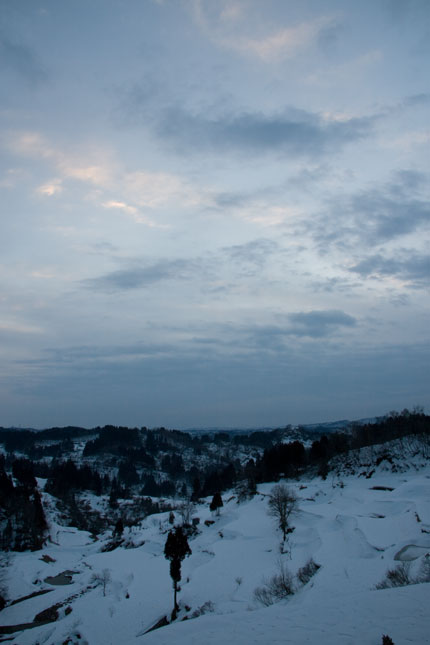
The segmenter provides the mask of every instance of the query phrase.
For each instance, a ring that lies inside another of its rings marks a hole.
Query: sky
[[[0,425],[29,427],[118,425],[158,427],[260,427],[366,417],[420,405],[428,412],[430,401],[429,249],[430,195],[430,2],[423,0],[155,0],[0,0]]]

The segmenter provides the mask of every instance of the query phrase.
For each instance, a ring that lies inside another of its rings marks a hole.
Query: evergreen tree
[[[184,558],[192,553],[187,540],[186,536],[183,531],[182,527],[176,527],[169,532],[165,545],[164,552],[165,557],[170,561],[170,575],[172,579],[174,592],[174,608],[172,612],[172,620],[175,620],[179,608],[177,601],[178,584],[181,579],[181,563]]]
[[[191,499],[193,502],[197,502],[199,499],[201,495],[201,482],[199,477],[195,476],[193,480],[192,487],[193,488],[192,492]]]
[[[215,511],[218,516],[220,513],[219,509],[223,506],[223,503],[220,492],[216,492],[214,495],[212,500],[210,504],[210,511],[213,512]]]
[[[122,518],[119,518],[116,522],[113,533],[113,536],[120,537],[122,536],[124,529],[124,524]]]

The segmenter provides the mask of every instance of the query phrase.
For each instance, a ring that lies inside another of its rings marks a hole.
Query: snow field
[[[180,601],[183,617],[210,601],[213,612],[192,620],[181,621],[147,634],[147,629],[172,610],[173,596],[168,563],[162,554],[169,526],[166,514],[148,517],[129,534],[139,547],[103,553],[99,550],[108,537],[96,542],[85,532],[51,523],[51,535],[59,544],[48,544],[42,552],[11,554],[7,582],[11,599],[26,595],[39,589],[52,588],[51,592],[6,608],[0,615],[2,626],[31,622],[36,613],[68,598],[72,612],[65,617],[63,609],[57,622],[15,634],[12,642],[18,645],[61,645],[68,637],[90,645],[150,645],[291,644],[313,643],[332,645],[380,644],[383,633],[391,636],[395,644],[430,642],[430,584],[419,584],[400,588],[375,590],[375,584],[383,579],[387,570],[399,564],[393,559],[401,551],[414,559],[411,566],[416,569],[430,546],[430,534],[423,532],[430,522],[430,466],[418,472],[395,474],[380,472],[370,478],[344,477],[343,482],[317,479],[287,483],[299,496],[299,509],[290,518],[295,530],[290,536],[291,555],[280,555],[280,533],[273,518],[267,514],[267,498],[273,484],[262,484],[254,499],[239,505],[234,499],[224,505],[220,517],[211,516],[207,504],[196,507],[194,515],[200,518],[199,535],[189,541],[193,554],[183,562]],[[253,591],[266,578],[276,573],[280,557],[293,574],[311,557],[322,567],[293,597],[263,609],[253,600]],[[66,570],[78,571],[70,585],[52,587],[43,580]],[[102,587],[91,588],[92,575],[108,569],[110,577],[104,596]],[[56,562],[44,562],[40,559],[45,553]],[[204,526],[205,519],[215,520],[211,527]],[[372,489],[378,487],[391,487],[393,491]]]

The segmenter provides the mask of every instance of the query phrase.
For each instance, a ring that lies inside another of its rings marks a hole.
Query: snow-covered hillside
[[[181,609],[177,622],[145,634],[162,616],[170,616],[174,601],[168,563],[162,554],[170,525],[167,513],[149,516],[137,527],[125,530],[126,540],[137,547],[103,552],[111,533],[94,542],[88,533],[56,523],[53,503],[50,518],[51,541],[42,551],[9,554],[5,581],[10,601],[44,590],[50,591],[6,607],[0,614],[0,625],[9,626],[30,623],[38,613],[56,605],[58,620],[44,625],[0,636],[17,645],[84,643],[91,645],[190,645],[308,643],[334,645],[381,644],[383,634],[388,634],[396,645],[430,643],[430,582],[394,588],[374,589],[389,569],[410,560],[410,578],[416,577],[430,550],[430,464],[399,473],[387,472],[381,462],[370,479],[344,473],[341,480],[332,476],[287,483],[299,497],[298,511],[294,512],[290,523],[295,527],[284,554],[280,554],[281,535],[273,518],[267,514],[267,501],[273,484],[261,484],[254,499],[238,504],[234,492],[223,494],[224,506],[219,517],[211,515],[207,503],[195,506],[193,516],[200,519],[197,536],[188,540],[193,554],[182,563]],[[254,589],[279,570],[280,559],[293,574],[312,557],[321,569],[291,597],[265,608],[254,599]],[[52,583],[70,581],[66,586]]]

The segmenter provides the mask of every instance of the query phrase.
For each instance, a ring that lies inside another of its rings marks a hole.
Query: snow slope
[[[100,552],[104,540],[94,542],[87,533],[58,525],[52,517],[51,534],[53,541],[43,551],[10,555],[7,579],[10,600],[47,588],[53,591],[7,607],[0,613],[0,624],[11,625],[31,622],[37,613],[57,603],[63,603],[56,622],[1,637],[20,645],[77,643],[93,645],[124,645],[241,644],[312,643],[332,645],[381,644],[382,634],[389,634],[396,644],[430,642],[430,583],[378,590],[374,588],[399,557],[411,561],[411,572],[416,571],[430,548],[430,466],[401,473],[387,473],[381,464],[371,479],[348,475],[339,480],[287,482],[299,495],[299,510],[291,517],[295,529],[290,538],[291,556],[279,554],[280,534],[273,519],[267,515],[267,498],[272,484],[261,485],[255,498],[242,504],[226,494],[220,517],[212,517],[207,504],[196,507],[194,515],[200,518],[200,534],[189,542],[193,554],[182,563],[181,611],[178,622],[146,634],[147,630],[172,609],[173,597],[168,563],[162,555],[169,525],[166,514],[149,517],[127,534],[129,540],[141,545],[132,549],[119,548],[111,552]],[[277,572],[279,557],[294,574],[311,556],[321,567],[314,577],[293,596],[269,607],[262,607],[253,599],[253,591],[266,578]],[[71,584],[60,586],[49,585],[44,579],[65,571],[74,571]],[[198,618],[181,621],[203,605],[209,612]],[[106,589],[92,581],[94,573],[102,577],[107,569]],[[209,527],[203,523],[206,519],[215,520]],[[40,560],[47,555],[56,562]],[[66,616],[67,606],[73,610]]]

